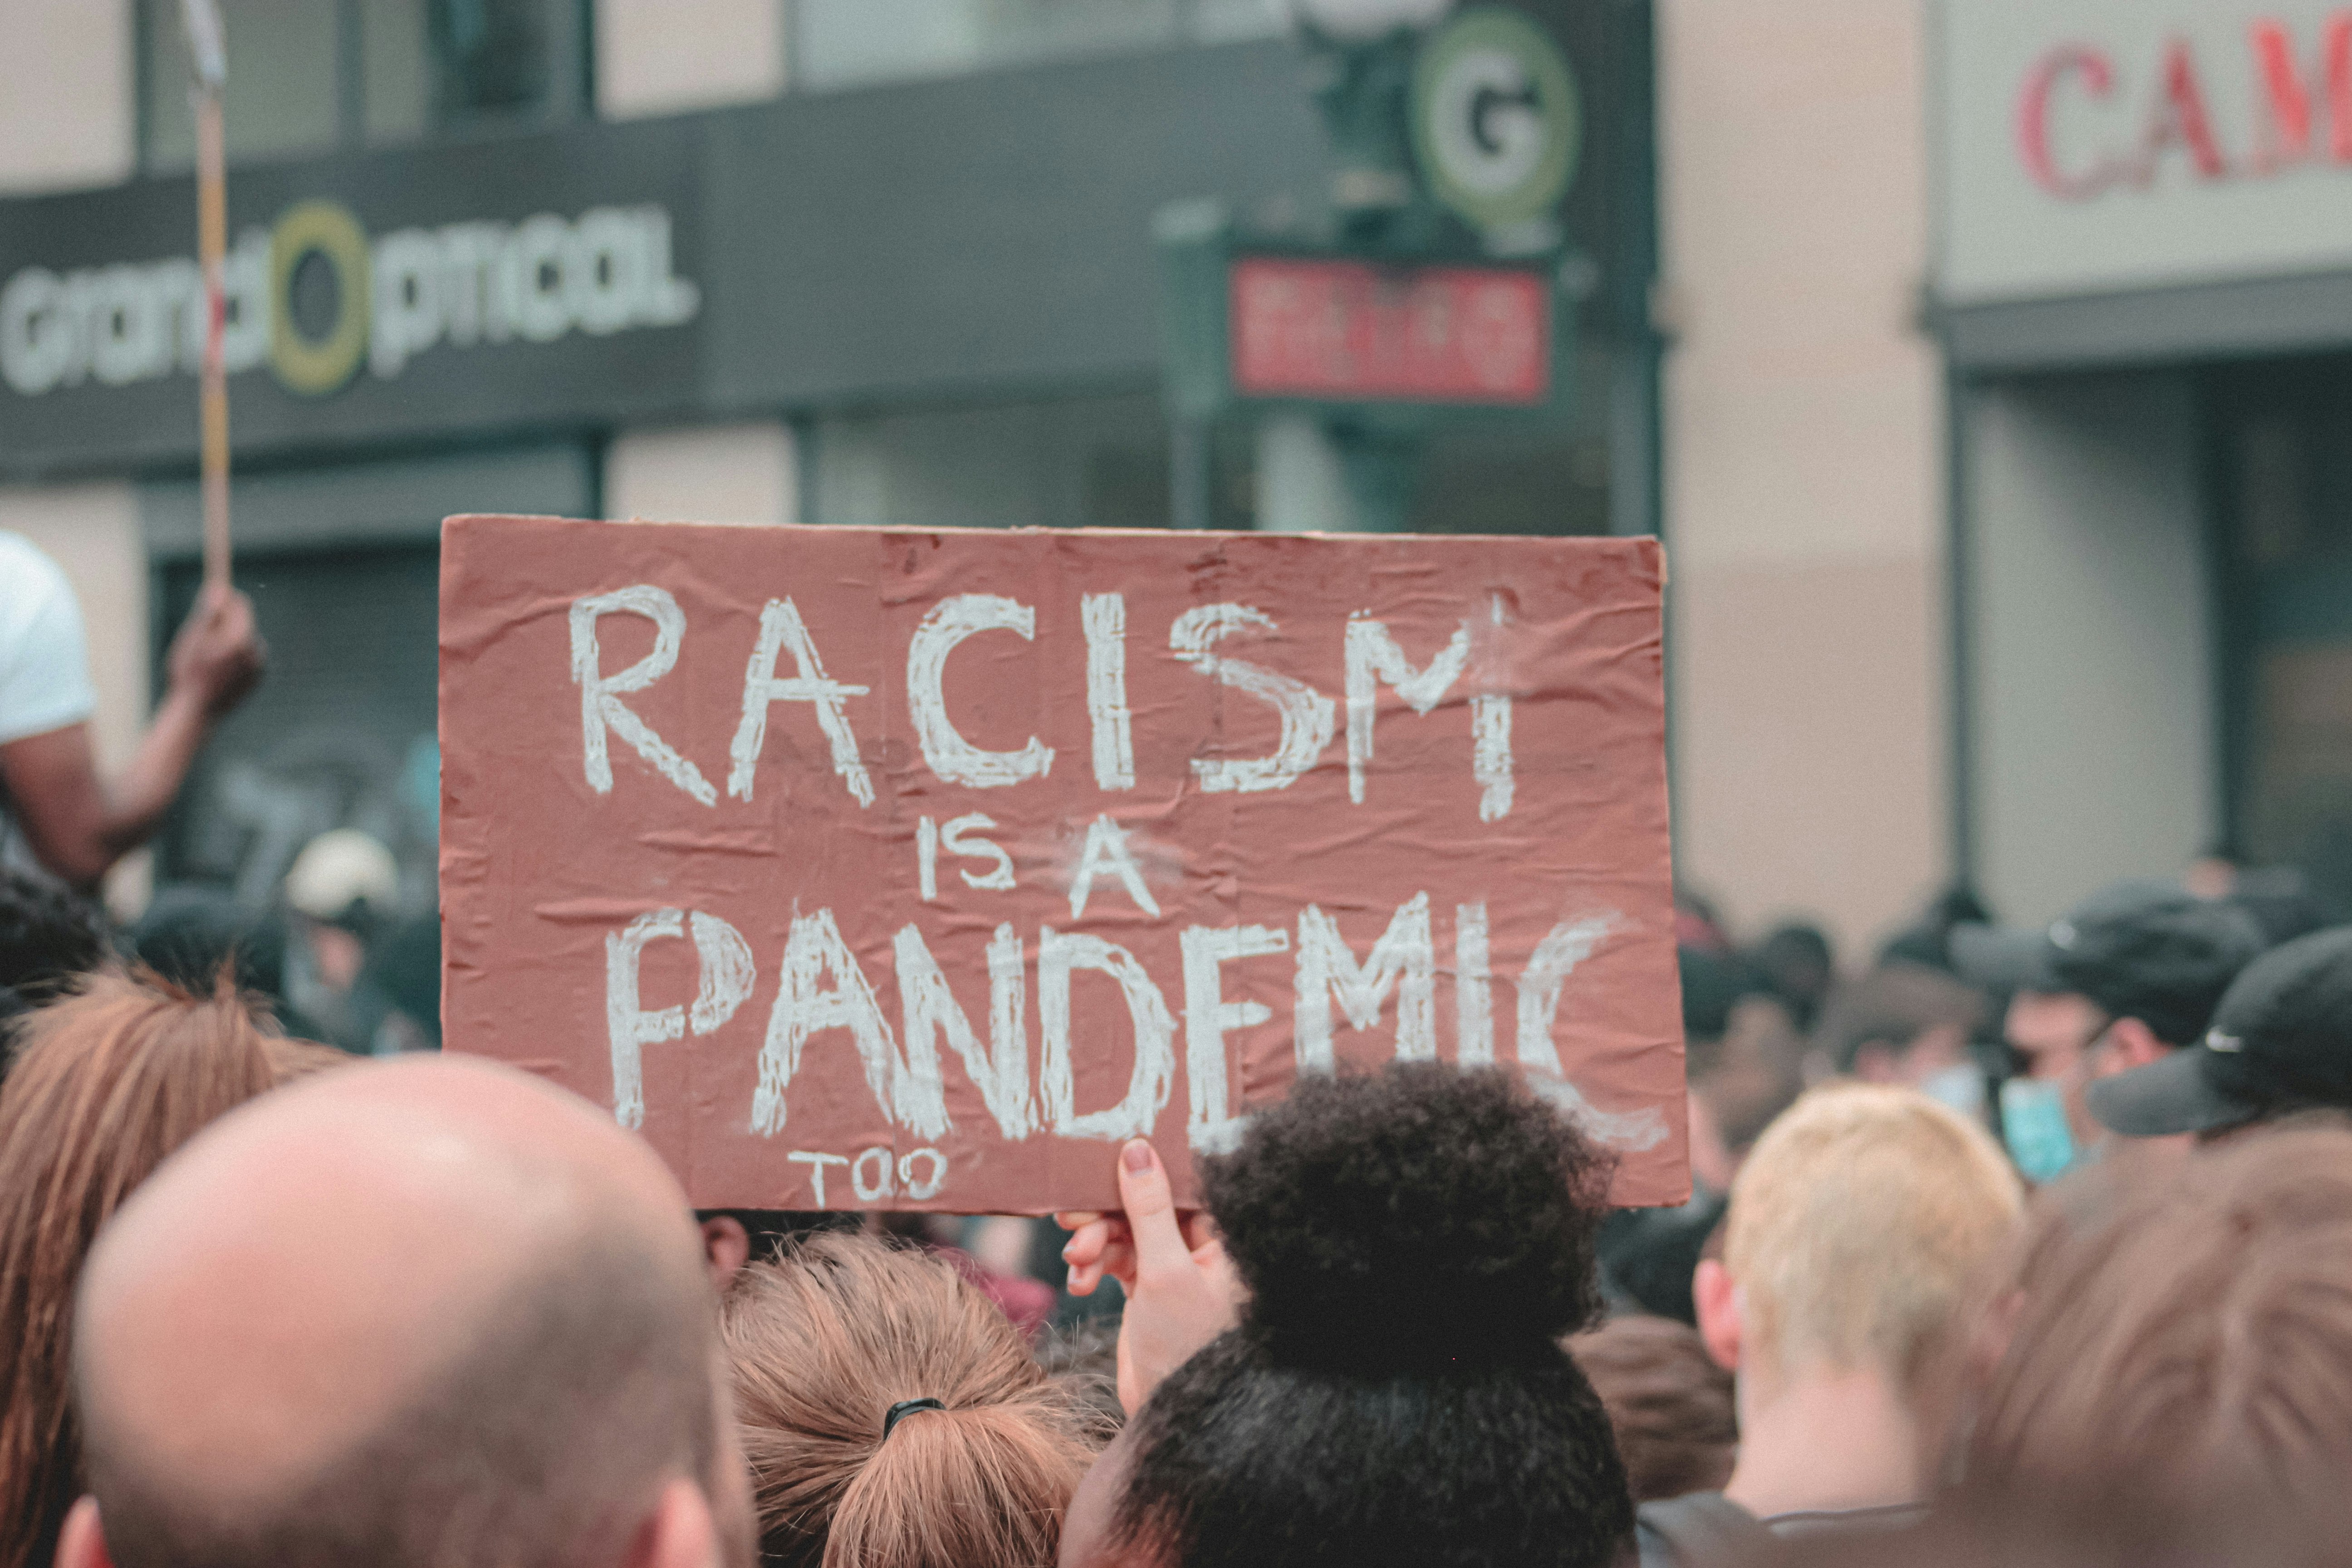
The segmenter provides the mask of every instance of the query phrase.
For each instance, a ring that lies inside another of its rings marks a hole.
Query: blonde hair
[[[722,1320],[743,1449],[751,1468],[763,1554],[768,1563],[808,1568],[1052,1568],[1064,1513],[1098,1445],[1101,1425],[1076,1392],[1047,1378],[1015,1326],[947,1259],[860,1234],[820,1234],[773,1261],[746,1267],[729,1293]],[[886,1415],[895,1404],[936,1398],[945,1408],[909,1413],[885,1436]]]
[[[209,996],[198,997],[148,972],[99,972],[79,981],[79,991],[22,1019],[10,1071],[0,1086],[0,1568],[34,1568],[47,1563],[57,1530],[80,1487],[80,1437],[68,1395],[71,1310],[80,1268],[100,1227],[163,1160],[213,1120],[273,1087],[345,1059],[340,1051],[270,1034],[257,1000],[240,995],[226,968]]]
[[[2008,1242],[2022,1210],[2022,1185],[1990,1135],[1976,1124],[1913,1089],[1837,1083],[1811,1091],[1762,1134],[1734,1184],[1726,1227],[1725,1266],[1741,1292],[1743,1342],[1768,1366],[1785,1371],[1816,1363],[1847,1370],[1875,1366],[1911,1391],[1969,1302],[1973,1278]]]

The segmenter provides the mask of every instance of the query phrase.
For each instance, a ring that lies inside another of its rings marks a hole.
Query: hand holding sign
[[[553,1075],[644,1131],[705,1206],[1107,1210],[1115,1186],[1102,1144],[1150,1138],[1177,1204],[1191,1194],[1191,1152],[1230,1147],[1244,1115],[1306,1073],[1389,1058],[1501,1062],[1620,1152],[1619,1201],[1676,1201],[1685,1185],[1664,787],[1656,552],[1649,542],[649,527],[461,517],[445,531],[442,634],[446,1038]],[[1131,1242],[1109,1222],[1073,1241],[1080,1277],[1123,1269]]]
[[[1120,1152],[1118,1174],[1122,1214],[1092,1218],[1086,1226],[1085,1241],[1103,1244],[1096,1261],[1089,1263],[1087,1292],[1105,1272],[1118,1279],[1127,1296],[1117,1352],[1117,1385],[1121,1405],[1132,1418],[1163,1378],[1234,1323],[1244,1291],[1205,1212],[1179,1216],[1165,1171],[1148,1142],[1135,1139]]]

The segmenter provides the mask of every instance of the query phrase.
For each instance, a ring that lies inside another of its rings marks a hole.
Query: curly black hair
[[[1395,1065],[1381,1077],[1307,1077],[1279,1107],[1260,1114],[1235,1152],[1202,1161],[1202,1194],[1250,1296],[1249,1326],[1278,1360],[1334,1369],[1391,1370],[1463,1358],[1519,1360],[1548,1355],[1558,1339],[1597,1320],[1596,1239],[1613,1161],[1570,1123],[1499,1069],[1465,1071],[1427,1061]]]
[[[13,870],[0,870],[0,984],[34,1002],[53,994],[76,976],[100,967],[111,955],[105,915],[94,901],[54,881]]]
[[[1204,1196],[1252,1297],[1240,1324],[1165,1380],[1133,1425],[1135,1451],[1117,1514],[1122,1535],[1162,1547],[1171,1566],[1223,1568],[1279,1561],[1288,1568],[1601,1568],[1630,1549],[1633,1505],[1603,1405],[1558,1339],[1599,1316],[1593,1248],[1612,1163],[1606,1154],[1506,1073],[1423,1063],[1394,1065],[1377,1076],[1305,1078],[1285,1102],[1256,1113],[1235,1152],[1202,1162]]]

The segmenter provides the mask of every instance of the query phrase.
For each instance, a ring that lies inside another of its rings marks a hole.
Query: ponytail
[[[1017,1329],[946,1259],[857,1234],[821,1234],[774,1262],[746,1268],[730,1293],[724,1317],[743,1447],[751,1467],[766,1562],[788,1568],[1045,1568],[1055,1559],[1063,1514],[1097,1446],[1097,1419],[1073,1392],[1046,1379]]]

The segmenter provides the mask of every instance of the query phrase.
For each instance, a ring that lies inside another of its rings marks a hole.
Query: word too
[[[810,1165],[814,1209],[826,1207],[825,1176],[829,1166],[847,1166],[853,1189],[858,1201],[871,1203],[889,1199],[903,1188],[905,1195],[921,1202],[936,1197],[944,1184],[950,1162],[937,1148],[919,1147],[901,1156],[887,1146],[872,1146],[854,1157],[796,1149],[785,1155],[787,1162]]]

